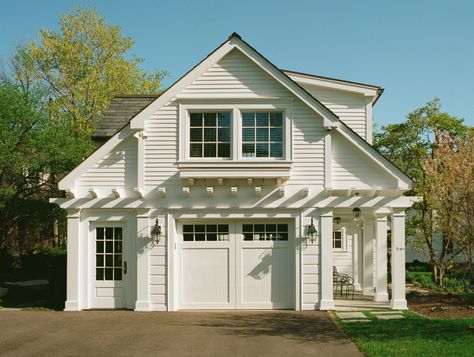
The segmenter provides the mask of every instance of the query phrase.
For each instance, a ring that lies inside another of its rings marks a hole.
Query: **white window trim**
[[[333,247],[333,250],[335,252],[347,252],[348,247],[347,246],[347,236],[345,227],[340,227],[342,228],[337,228],[333,230],[332,245],[333,246],[334,244],[334,233],[337,232],[341,232],[341,248],[337,248]]]
[[[248,103],[244,104],[228,103],[213,104],[197,103],[179,103],[179,161],[186,163],[225,162],[243,162],[258,164],[262,162],[279,162],[290,161],[292,158],[292,137],[291,133],[292,123],[292,103]],[[191,158],[189,151],[189,141],[190,119],[189,112],[208,111],[215,112],[219,111],[226,112],[231,112],[231,158]],[[246,111],[281,111],[283,114],[283,146],[284,154],[282,158],[268,158],[256,157],[252,158],[242,157],[242,112]]]

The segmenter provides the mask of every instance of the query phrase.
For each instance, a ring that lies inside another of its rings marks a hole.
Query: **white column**
[[[333,214],[332,210],[326,209],[321,209],[320,222],[320,234],[319,238],[320,242],[320,304],[319,306],[320,310],[330,310],[335,308],[333,294],[333,263],[332,250],[333,222]]]
[[[81,209],[68,209],[67,212],[67,298],[64,311],[81,311],[80,296],[80,272],[82,268],[80,265],[81,240],[80,235],[80,217]]]
[[[137,248],[136,252],[137,266],[137,277],[136,281],[137,299],[135,307],[135,311],[150,311],[151,309],[149,299],[149,251],[151,242],[149,238],[150,231],[149,220],[149,209],[137,209],[137,235],[136,240]]]
[[[405,214],[404,209],[394,209],[391,218],[391,256],[392,290],[391,308],[402,310],[407,309],[407,303],[405,293]]]
[[[376,241],[376,286],[375,301],[379,302],[383,302],[388,301],[387,284],[387,218],[386,213],[375,213],[376,221],[375,227]]]
[[[359,226],[358,228],[355,224],[352,228],[352,240],[353,238],[352,247],[352,263],[353,273],[354,289],[356,290],[360,290],[361,288],[359,277],[359,249],[360,231]]]
[[[363,222],[363,295],[373,295],[373,269],[373,261],[374,255],[373,257],[374,250],[373,252],[374,222],[374,217],[364,217]]]

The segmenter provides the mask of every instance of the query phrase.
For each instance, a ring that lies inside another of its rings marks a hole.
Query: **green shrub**
[[[441,287],[436,285],[433,280],[433,276],[432,272],[420,272],[406,271],[406,281],[412,283],[417,286],[424,288],[436,290],[441,291],[469,291],[470,286],[470,282],[466,279],[462,279],[450,276],[445,276],[443,279],[443,286]]]

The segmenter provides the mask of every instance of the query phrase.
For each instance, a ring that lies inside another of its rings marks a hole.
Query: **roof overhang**
[[[284,70],[284,73],[288,75],[292,80],[302,85],[311,85],[338,90],[349,92],[362,95],[371,99],[372,105],[376,102],[384,91],[384,89],[378,86],[361,83],[353,82],[332,78],[291,71],[289,70]]]

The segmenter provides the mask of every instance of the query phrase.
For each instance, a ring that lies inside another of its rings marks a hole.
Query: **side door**
[[[127,253],[127,244],[123,241],[126,236],[126,227],[124,223],[95,222],[90,224],[90,230],[89,235],[91,240],[90,249],[90,280],[92,283],[90,290],[90,308],[125,308],[127,299],[128,264]]]

